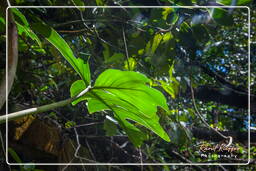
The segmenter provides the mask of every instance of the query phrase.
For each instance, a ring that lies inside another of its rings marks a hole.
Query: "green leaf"
[[[237,0],[235,4],[231,4],[233,3],[233,0],[217,0],[216,2],[223,5],[230,5],[234,6],[238,5],[236,6],[244,5],[248,4],[252,2],[252,0]]]
[[[124,67],[126,70],[130,70],[129,69],[132,71],[134,70],[137,64],[136,60],[133,58],[129,58],[128,61],[126,59],[124,63]]]
[[[32,25],[33,30],[37,31],[38,32],[46,38],[50,43],[56,47],[63,56],[71,65],[80,76],[82,78],[86,85],[87,87],[90,83],[90,71],[88,62],[84,62],[83,59],[75,57],[71,49],[65,40],[52,28],[44,24],[40,23],[36,23]]]
[[[111,136],[116,135],[117,131],[117,127],[116,124],[108,119],[105,119],[103,128],[104,128],[105,131],[106,129],[106,134],[107,136]]]
[[[22,161],[18,155],[12,148],[8,148],[8,152],[14,160],[18,163],[22,163]],[[18,166],[20,167],[20,171],[25,171],[25,170],[22,165]]]
[[[148,42],[148,44],[146,46],[146,55],[151,56],[154,54],[162,39],[163,38],[161,34],[156,34],[153,39],[152,42]]]
[[[158,80],[158,81],[161,85],[162,87],[173,99],[176,98],[177,93],[178,95],[179,89],[179,83],[173,75],[174,67],[174,65],[172,65],[169,70],[169,77],[168,81]]]
[[[88,86],[86,86],[84,81],[82,80],[78,80],[74,82],[71,86],[70,91],[71,97],[75,97],[76,96],[86,88]],[[80,102],[87,99],[86,98],[85,96],[84,96],[82,96],[77,99],[73,101],[72,100],[72,105],[75,105]]]
[[[160,82],[163,89],[174,99],[176,98],[176,93],[172,85],[164,81],[160,80],[158,81]]]
[[[168,133],[172,141],[172,142],[181,147],[182,146],[189,143],[191,139],[191,134],[183,125],[178,122],[170,122],[168,126],[169,128]]]
[[[28,27],[29,25],[29,24],[25,16],[16,8],[11,8],[12,13],[14,14],[15,20],[17,22],[23,25]]]
[[[166,20],[168,15],[174,11],[174,9],[172,8],[163,8],[162,14],[162,18],[165,20]]]
[[[81,0],[72,0],[73,4],[76,6],[85,6],[84,2]],[[85,11],[85,8],[77,8],[81,11]]]
[[[40,40],[36,34],[27,26],[24,26],[20,24],[17,22],[16,23],[18,31],[19,36],[20,35],[24,32],[27,36],[31,38],[31,39],[36,41],[41,48],[42,46],[41,42]]]
[[[104,56],[106,64],[107,63],[115,63],[122,62],[125,57],[126,56],[122,53],[115,53],[110,57],[105,57],[105,54]]]
[[[104,6],[104,1],[102,0],[96,0],[97,7],[98,6]]]
[[[8,153],[10,153],[10,154],[14,160],[18,163],[22,163],[21,159],[20,158],[17,154],[12,148],[8,148]]]
[[[219,8],[216,8],[212,9],[212,16],[215,21],[219,24],[226,26],[232,25],[233,23],[233,17],[229,14],[227,10]]]
[[[5,34],[5,30],[6,24],[4,17],[0,17],[0,33],[3,34],[1,33]]]
[[[36,41],[41,48],[42,46],[40,39],[37,36],[31,29],[29,24],[26,18],[18,9],[14,8],[11,9],[11,10],[14,15],[16,26],[17,24],[18,34],[20,35],[24,32],[27,36],[31,38],[31,39]]]
[[[130,139],[134,144],[136,146],[140,146],[143,140],[147,138],[147,136],[131,123],[128,121],[136,122],[141,125],[149,129],[165,140],[169,142],[169,138],[159,123],[159,118],[156,114],[158,106],[163,108],[164,110],[168,111],[168,107],[166,103],[166,99],[161,92],[146,85],[150,80],[145,76],[139,73],[130,71],[123,71],[111,69],[108,69],[99,76],[96,81],[94,86],[90,92],[85,96],[88,100],[88,104],[87,104],[89,112],[92,113],[99,111],[106,110],[111,110],[115,112],[115,117],[118,121],[120,125],[124,128]]]

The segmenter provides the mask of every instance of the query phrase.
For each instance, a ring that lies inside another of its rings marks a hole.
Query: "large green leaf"
[[[86,85],[87,87],[90,83],[90,72],[89,65],[88,63],[83,61],[83,59],[75,57],[71,49],[65,40],[52,28],[42,23],[36,23],[32,25],[33,30],[34,30],[44,36],[51,44],[55,46],[64,57],[71,65],[80,76],[82,78]]]
[[[135,146],[140,146],[143,140],[147,138],[146,134],[132,124],[131,121],[136,122],[140,125],[145,127],[149,129],[165,140],[170,141],[168,136],[159,123],[159,118],[157,114],[156,114],[158,106],[163,108],[164,110],[168,111],[168,107],[166,103],[166,100],[162,93],[157,90],[150,87],[147,84],[150,80],[142,74],[136,72],[130,71],[122,71],[113,69],[109,69],[100,74],[96,81],[94,87],[84,96],[80,99],[79,99],[74,103],[87,99],[88,101],[87,106],[90,113],[105,110],[113,110],[115,118],[124,129]],[[77,94],[86,87],[80,80],[74,83],[71,88],[71,96],[77,95]]]

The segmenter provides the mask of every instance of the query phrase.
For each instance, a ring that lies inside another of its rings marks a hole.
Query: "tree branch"
[[[193,127],[188,129],[192,132],[193,136],[199,139],[210,141],[218,142],[223,140],[223,138],[218,135],[215,131],[204,128]],[[224,135],[228,136],[228,135],[233,137],[234,141],[238,141],[242,143],[248,142],[248,132],[232,131],[218,131],[220,132]],[[251,135],[250,141],[252,142],[256,142],[256,132],[251,131],[250,135]]]
[[[0,110],[4,104],[6,100],[6,95],[7,93],[8,95],[10,91],[15,78],[17,65],[18,61],[18,35],[16,25],[11,12],[9,10],[8,13],[8,72],[7,70],[8,78],[8,89],[6,94],[6,73],[7,72],[5,72],[0,84]]]
[[[82,96],[86,94],[91,88],[90,84],[88,87],[79,94],[77,96],[64,100],[50,104],[34,108],[32,108],[16,112],[1,116],[0,117],[0,124],[5,123],[7,121],[13,120],[24,116],[32,114],[36,114],[44,112],[60,107],[62,107],[68,104]]]

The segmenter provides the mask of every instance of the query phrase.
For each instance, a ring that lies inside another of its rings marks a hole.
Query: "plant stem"
[[[10,121],[27,115],[36,114],[48,111],[56,108],[65,106],[69,104],[73,101],[86,94],[91,88],[89,85],[88,87],[76,96],[68,99],[57,102],[42,106],[28,109],[12,113],[5,115],[0,116],[0,124],[7,122],[5,121]]]

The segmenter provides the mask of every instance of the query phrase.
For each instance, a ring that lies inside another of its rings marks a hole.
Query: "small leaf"
[[[10,154],[14,160],[18,163],[22,163],[21,159],[20,158],[17,154],[12,148],[8,148],[8,153],[10,153]]]
[[[115,53],[110,57],[105,57],[105,62],[108,63],[112,63],[116,62],[117,63],[123,61],[124,57],[125,57],[123,53]]]
[[[25,16],[16,8],[11,8],[12,13],[14,14],[15,20],[17,22],[23,25],[28,27],[29,25],[29,24]]]
[[[148,56],[153,56],[162,39],[164,37],[160,35],[162,34],[156,34],[153,39],[154,40],[149,41],[147,44],[145,49],[147,57]]]
[[[96,0],[97,7],[98,6],[104,6],[104,1],[102,0]]]
[[[81,0],[72,0],[73,4],[76,6],[85,6],[84,2]],[[80,11],[85,11],[85,8],[81,8],[77,7]]]
[[[176,93],[174,89],[171,84],[164,82],[166,81],[159,80],[159,82],[160,82],[163,89],[170,95],[171,95],[171,96],[174,100],[176,97]]]
[[[127,70],[133,71],[135,68],[137,63],[135,59],[133,58],[129,58],[128,61],[126,59],[124,63],[124,68]],[[129,66],[128,64],[129,62]]]
[[[36,41],[41,48],[42,46],[41,42],[40,40],[37,36],[28,26],[24,26],[20,24],[17,22],[16,23],[18,31],[18,32],[20,35],[24,32],[27,36],[31,38],[31,39]]]
[[[17,26],[18,32],[20,35],[24,32],[27,36],[31,38],[31,39],[36,41],[41,48],[42,46],[40,39],[37,36],[31,29],[29,24],[26,18],[19,10],[15,8],[11,8],[12,13],[14,14],[15,22]]]
[[[83,80],[78,80],[74,82],[71,86],[70,91],[71,97],[75,97],[76,96],[86,88],[86,86]],[[86,100],[85,96],[82,96],[72,102],[72,105],[75,105],[80,102],[84,100]]]

